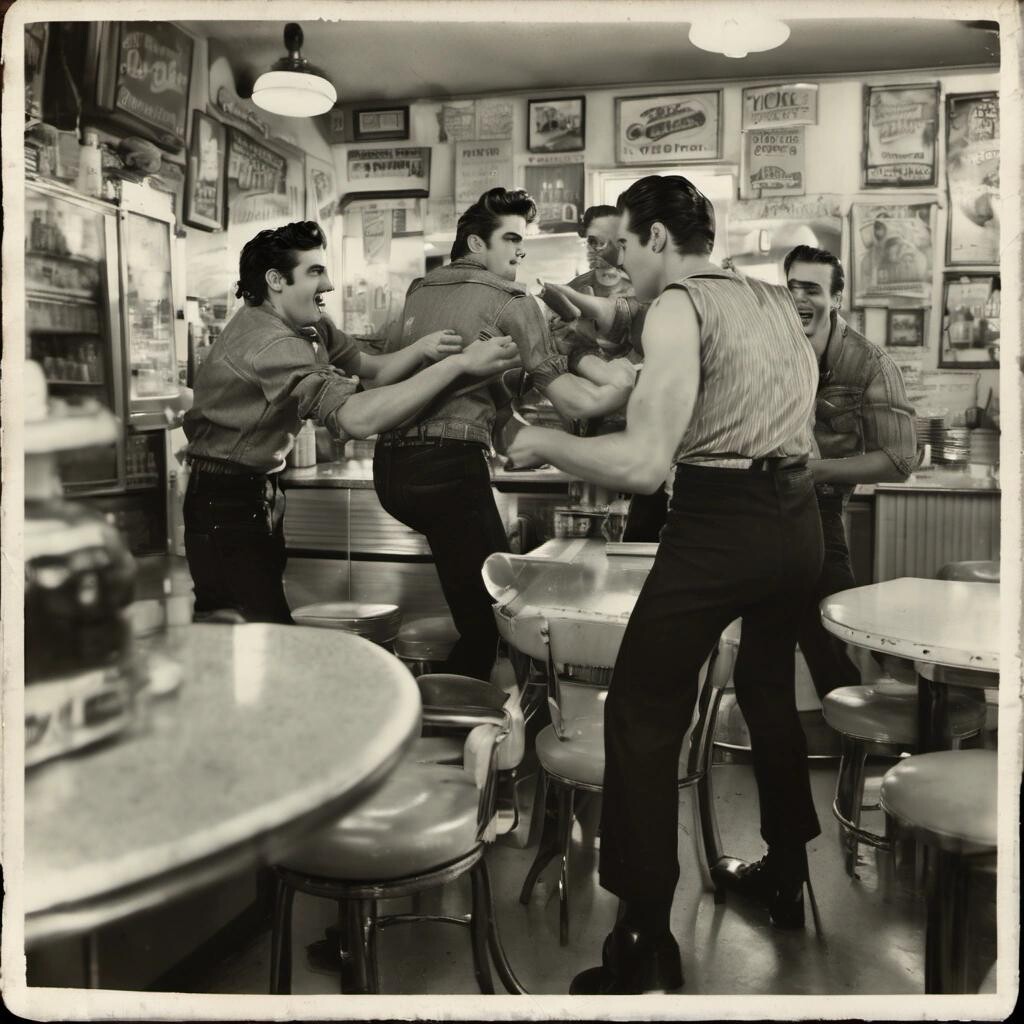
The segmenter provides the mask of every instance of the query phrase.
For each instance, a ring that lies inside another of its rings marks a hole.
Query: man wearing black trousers
[[[821,531],[808,460],[817,373],[816,361],[786,289],[739,277],[710,263],[715,217],[710,203],[685,177],[648,176],[619,197],[624,264],[640,299],[653,299],[644,328],[645,367],[629,402],[624,432],[584,439],[525,426],[509,446],[515,465],[547,463],[609,488],[651,494],[674,466],[673,496],[657,557],[629,621],[605,705],[605,767],[600,859],[600,884],[621,898],[619,920],[605,942],[602,965],[576,977],[571,992],[629,993],[677,990],[683,983],[680,953],[668,925],[677,876],[678,755],[695,708],[699,670],[730,621],[742,616],[742,637],[734,675],[737,698],[749,725],[766,857],[754,865],[726,858],[713,868],[717,883],[766,908],[777,927],[802,925],[807,842],[820,831],[811,795],[805,744],[794,697],[794,656],[798,615],[819,574],[822,556]]]

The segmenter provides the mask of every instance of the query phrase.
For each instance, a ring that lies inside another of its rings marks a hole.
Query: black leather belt
[[[265,477],[270,474],[237,463],[233,463],[225,460],[211,459],[202,456],[188,455],[187,460],[193,472],[198,471],[205,473],[220,475],[243,476],[252,478]]]
[[[808,460],[806,454],[797,456],[777,457],[765,457],[752,459],[748,472],[767,472],[772,473],[805,466]]]
[[[444,437],[430,438],[408,437],[400,438],[378,438],[376,446],[387,449],[416,447],[421,448],[432,448],[444,446],[471,446],[486,451],[489,447],[482,442],[476,440]]]

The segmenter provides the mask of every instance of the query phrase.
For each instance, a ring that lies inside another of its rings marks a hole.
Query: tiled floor
[[[810,867],[824,933],[816,933],[809,911],[806,930],[782,933],[771,928],[766,915],[734,903],[717,907],[702,884],[698,868],[691,791],[680,796],[679,850],[682,873],[672,913],[672,928],[682,950],[687,994],[914,994],[923,992],[924,903],[895,880],[887,885],[878,875],[874,852],[862,848],[857,880],[845,876],[830,812],[835,763],[817,761],[812,770],[813,789],[824,832],[810,847]],[[600,944],[615,919],[616,900],[596,885],[598,801],[593,800],[575,829],[572,853],[570,945],[559,947],[556,863],[546,868],[527,907],[518,902],[518,892],[535,850],[521,847],[529,821],[489,850],[488,856],[503,944],[523,987],[534,994],[565,994],[574,973],[599,961]],[[381,988],[387,994],[476,993],[467,930],[446,924],[419,923],[383,929],[379,937]],[[729,763],[716,768],[717,811],[724,847],[733,855],[753,858],[761,853],[756,827],[756,798],[750,766]],[[321,937],[337,915],[333,903],[297,894],[293,930],[293,993],[338,993],[338,976],[309,969],[303,947]],[[195,979],[197,992],[266,993],[269,970],[270,936],[264,931],[244,951]],[[971,975],[978,984],[994,958],[994,893],[980,884],[976,901]],[[419,912],[465,913],[469,908],[468,880],[463,877],[439,895],[426,894]]]

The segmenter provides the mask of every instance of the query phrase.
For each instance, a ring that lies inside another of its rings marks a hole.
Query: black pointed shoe
[[[670,993],[680,990],[684,983],[679,947],[671,933],[666,932],[654,937],[632,929],[628,930],[617,925],[604,941],[601,966],[588,969],[575,976],[570,986],[570,995]]]
[[[806,869],[792,881],[781,883],[768,855],[755,863],[751,863],[730,857],[722,857],[711,869],[711,875],[715,885],[715,903],[725,902],[726,892],[733,892],[750,902],[768,908],[771,922],[775,927],[782,929],[802,929],[805,924],[803,887],[805,883],[809,886]]]

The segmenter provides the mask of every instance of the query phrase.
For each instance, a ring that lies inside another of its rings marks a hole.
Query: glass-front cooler
[[[73,405],[94,399],[124,421],[118,279],[116,213],[111,207],[34,183],[26,183],[26,244],[25,261],[27,356],[42,365],[50,394]],[[123,488],[123,434],[116,443],[106,448],[77,451],[60,465],[66,492],[76,494],[99,494]]]
[[[121,211],[121,265],[124,299],[124,327],[127,339],[127,394],[129,421],[133,429],[166,428],[164,409],[176,400],[179,392],[174,293],[172,287],[172,251],[173,223],[147,215]]]

